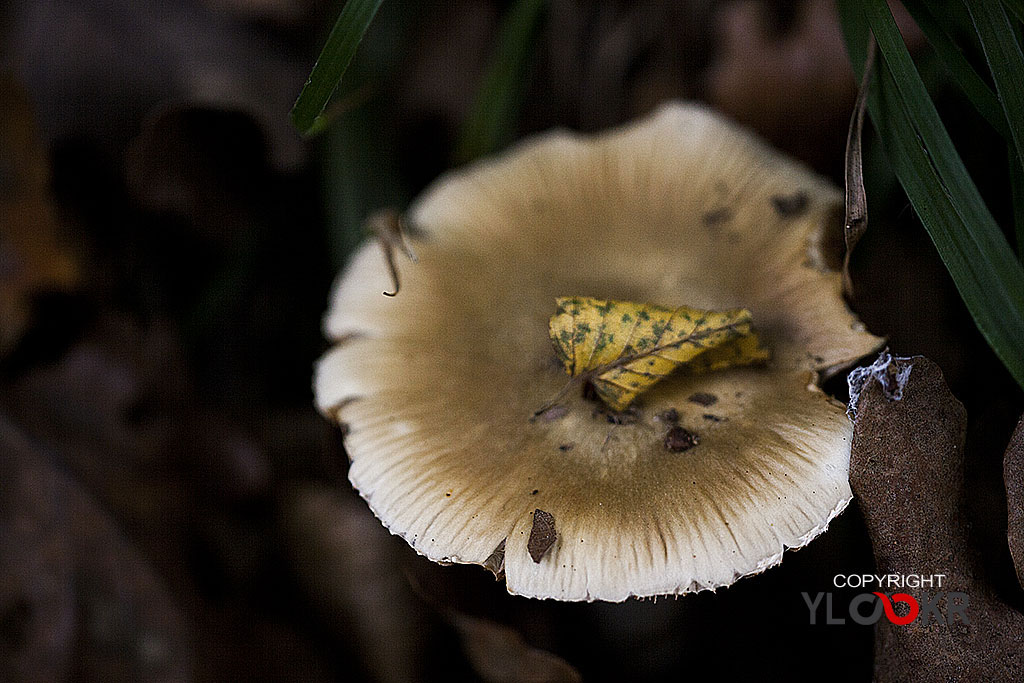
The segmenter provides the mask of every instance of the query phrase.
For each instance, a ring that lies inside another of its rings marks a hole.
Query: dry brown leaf
[[[875,678],[878,682],[920,680],[924,671],[930,680],[1020,680],[1024,662],[1020,644],[1024,639],[1024,616],[1001,601],[989,585],[983,581],[976,547],[972,547],[963,510],[965,407],[950,393],[939,367],[921,355],[876,363],[858,392],[850,469],[851,484],[871,538],[878,575],[944,575],[942,587],[926,586],[903,589],[921,604],[938,591],[966,592],[969,602],[965,611],[971,623],[895,625],[883,617],[876,625]]]
[[[866,62],[848,132],[845,159],[845,222],[844,231],[845,251],[842,269],[844,291],[848,296],[852,295],[853,289],[849,271],[849,267],[852,251],[866,230],[868,221],[867,202],[863,173],[863,153],[862,140],[863,124],[870,82],[873,70],[876,48],[872,34],[869,42]]]

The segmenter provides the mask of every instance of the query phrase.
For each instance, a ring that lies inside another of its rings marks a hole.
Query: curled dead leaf
[[[719,312],[682,307],[673,309],[654,305],[580,297],[561,297],[556,300],[557,310],[550,320],[549,333],[557,355],[570,376],[589,380],[598,396],[615,411],[624,410],[643,392],[684,364],[698,370],[717,370],[766,360],[769,356],[752,330],[751,313],[744,309],[733,309]]]
[[[842,268],[844,292],[852,296],[852,283],[849,273],[849,266],[852,250],[863,235],[867,228],[867,201],[863,173],[863,156],[862,137],[864,117],[867,105],[867,97],[874,64],[876,48],[874,38],[870,36],[863,76],[861,81],[848,132],[845,156],[845,214],[844,229],[845,253]]]

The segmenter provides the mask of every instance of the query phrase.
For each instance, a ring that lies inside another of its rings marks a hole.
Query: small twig
[[[394,209],[389,208],[378,211],[367,219],[366,228],[375,235],[381,247],[393,284],[393,292],[384,291],[383,295],[390,297],[396,296],[400,290],[400,281],[393,250],[397,249],[413,263],[417,263],[417,258],[411,247],[406,240],[405,235],[407,224],[402,215]]]
[[[533,412],[528,421],[534,422],[538,417],[556,405],[560,400],[566,396],[571,388],[581,382],[585,378],[589,378],[589,373],[584,373],[571,378],[556,395],[547,402],[540,408]]]
[[[606,448],[614,431],[619,425],[617,423],[612,425],[607,434],[602,444],[601,448],[599,452],[603,453],[605,448]]]

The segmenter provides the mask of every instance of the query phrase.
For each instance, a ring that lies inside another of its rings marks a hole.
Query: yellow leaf
[[[697,371],[716,370],[767,360],[769,352],[761,347],[751,327],[751,313],[744,309],[733,309],[719,312],[682,307],[672,309],[654,305],[580,297],[561,297],[556,299],[557,311],[550,319],[549,331],[556,353],[570,376],[588,378],[602,400],[615,410],[623,410],[640,394],[684,363]]]

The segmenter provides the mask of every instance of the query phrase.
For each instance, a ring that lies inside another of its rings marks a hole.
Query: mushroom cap
[[[378,247],[367,244],[356,254],[337,284],[324,330],[336,344],[316,365],[315,390],[318,409],[345,425],[350,479],[385,526],[433,561],[493,565],[503,543],[506,586],[512,594],[566,600],[618,600],[720,588],[780,562],[784,549],[801,547],[822,532],[851,499],[848,472],[852,428],[842,406],[819,390],[815,382],[878,348],[882,340],[867,333],[842,301],[840,280],[826,249],[842,205],[842,192],[746,131],[699,106],[674,102],[633,124],[592,137],[557,130],[523,142],[507,153],[443,176],[424,192],[409,211],[419,263],[402,267],[402,294],[391,300],[380,295],[391,283]],[[556,297],[568,295],[713,309],[747,308],[773,360],[767,365],[700,374],[676,372],[639,398],[630,424],[611,424],[600,407],[576,394],[532,422],[529,416],[562,388],[567,380],[546,334]],[[528,547],[536,510],[553,518],[556,540],[536,562]],[[700,438],[683,453],[667,449],[666,434],[677,414],[679,425]]]

